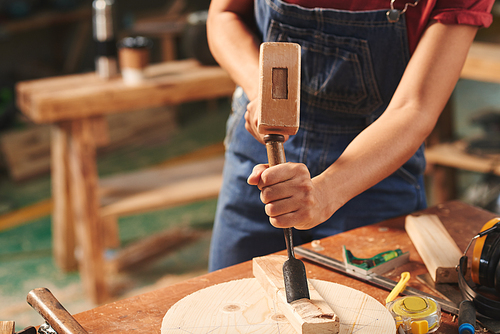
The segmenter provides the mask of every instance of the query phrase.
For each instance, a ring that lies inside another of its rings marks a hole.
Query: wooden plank
[[[66,123],[60,123],[52,126],[52,151],[51,158],[52,162],[51,177],[51,181],[53,202],[52,223],[52,238],[53,254],[55,262],[63,271],[72,271],[78,269],[78,264],[75,255],[76,244],[74,226],[74,214],[72,208],[72,194],[70,190],[70,172],[69,157],[68,153],[69,149],[69,140],[71,136],[70,124]]]
[[[33,220],[38,219],[42,217],[50,215],[53,208],[53,204],[51,199],[47,199],[34,204],[24,208],[16,210],[0,216],[0,231],[24,224]]]
[[[471,46],[465,63],[461,73],[461,78],[473,80],[497,83],[500,83],[500,45],[493,43],[474,42]]]
[[[203,234],[203,232],[191,229],[183,228],[173,228],[153,235],[149,237],[136,242],[118,251],[115,257],[108,262],[107,267],[113,272],[120,272],[126,270],[133,270],[148,264],[152,261],[171,252],[178,250],[182,247],[186,246],[200,238]]]
[[[128,173],[120,173],[100,179],[100,191],[101,203],[104,207],[138,194],[159,189],[194,180],[200,180],[205,177],[216,177],[222,174],[224,159],[223,155],[219,155],[196,161],[180,163],[183,159],[177,160],[179,163],[170,162],[166,162],[160,167],[154,167]],[[186,191],[195,190],[197,189],[186,189]]]
[[[432,146],[426,149],[425,154],[426,159],[429,164],[434,164],[456,168],[484,173],[493,173],[500,176],[500,165],[497,164],[499,155],[481,156],[470,154],[465,151],[466,147],[466,142],[458,141],[453,143],[443,143]]]
[[[405,229],[426,266],[431,276],[436,283],[458,283],[458,276],[455,268],[458,263],[462,253],[451,236],[441,222],[438,216],[434,215],[426,215],[414,216],[410,215],[406,217]]]
[[[43,80],[24,82],[17,84],[18,104],[24,114],[37,123],[44,123],[62,120],[77,119],[91,116],[128,111],[138,109],[157,107],[198,100],[209,99],[231,95],[235,86],[227,73],[219,67],[203,66],[193,60],[183,60],[164,64],[152,65],[145,70],[146,80],[139,86],[127,86],[120,77],[105,81],[99,79],[94,73],[77,75],[66,78],[51,78]],[[60,80],[71,82],[68,86],[61,85]]]
[[[92,123],[88,118],[71,122],[71,135],[69,139],[69,156],[71,175],[71,187],[72,205],[74,213],[75,229],[76,235],[81,252],[81,258],[79,262],[81,278],[86,291],[93,302],[100,303],[109,298],[109,292],[106,284],[104,267],[102,226],[99,214],[98,189],[98,178],[95,158],[95,143],[92,128]]]
[[[287,257],[277,255],[253,258],[253,273],[267,294],[272,297],[276,296],[278,308],[286,317],[293,327],[297,332],[306,334],[339,333],[339,319],[328,304],[314,288],[310,283],[309,285],[310,295],[310,299],[305,298],[296,300],[289,304],[287,302],[284,284],[282,267]]]
[[[216,175],[212,175],[197,177],[168,185],[163,187],[124,198],[124,199],[108,205],[101,208],[101,214],[103,218],[110,215],[122,215],[133,214],[164,208],[181,205],[217,197],[222,183],[222,173]]]
[[[0,321],[0,334],[13,334],[15,330],[15,322],[13,321]]]

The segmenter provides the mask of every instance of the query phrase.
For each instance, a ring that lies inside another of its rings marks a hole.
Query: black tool
[[[472,301],[465,300],[460,303],[459,310],[458,324],[459,326],[459,334],[475,334],[476,313],[474,305]]]

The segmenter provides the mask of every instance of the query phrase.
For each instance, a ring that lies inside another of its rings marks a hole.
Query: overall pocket
[[[368,41],[350,37],[341,37],[311,29],[296,28],[273,20],[270,25],[267,40],[273,42],[289,42],[301,44],[302,54],[302,68],[301,77],[302,93],[301,97],[302,101],[329,113],[333,116],[344,117],[367,117],[374,113],[382,104],[382,99],[378,89],[373,70]]]

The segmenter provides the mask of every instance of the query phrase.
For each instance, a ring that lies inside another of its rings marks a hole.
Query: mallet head
[[[271,134],[294,135],[298,131],[300,118],[300,88],[301,56],[300,45],[295,43],[269,42],[261,43],[260,52],[260,72],[258,118],[258,132],[264,134]]]

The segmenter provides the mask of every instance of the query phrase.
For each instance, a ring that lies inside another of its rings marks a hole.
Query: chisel
[[[260,73],[258,117],[258,131],[264,135],[268,157],[269,165],[274,166],[286,162],[283,144],[285,140],[285,135],[294,135],[298,131],[300,118],[300,45],[293,43],[268,43],[261,44],[260,53]],[[283,265],[283,272],[286,296],[288,303],[304,298],[310,299],[305,268],[303,262],[295,258],[292,234],[292,228],[285,228],[284,232],[288,258]]]

